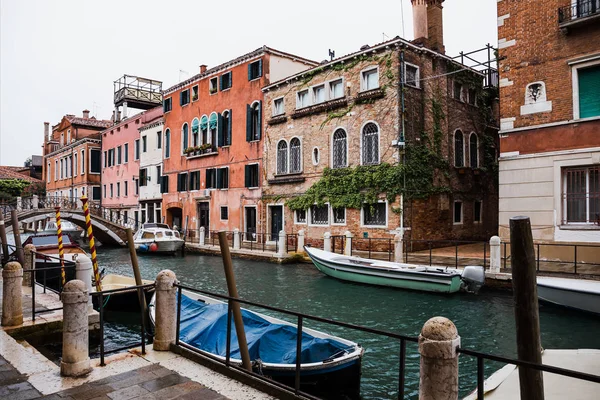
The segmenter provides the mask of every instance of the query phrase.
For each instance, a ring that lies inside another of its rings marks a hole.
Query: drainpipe
[[[400,88],[401,96],[400,94],[401,106],[400,112],[401,126],[401,130],[398,139],[399,147],[399,161],[401,156],[401,150],[400,143],[405,143],[406,138],[405,135],[405,91],[404,93],[405,85],[405,72],[404,49],[400,53]],[[400,228],[403,235],[404,231],[404,193],[402,193],[400,199],[401,216],[400,221]],[[405,175],[405,171],[403,174],[403,189],[405,190],[406,186]],[[401,161],[405,164],[406,153],[404,153],[405,158]]]

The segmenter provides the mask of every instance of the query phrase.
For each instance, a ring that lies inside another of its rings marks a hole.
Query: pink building
[[[101,132],[102,146],[102,172],[101,176],[102,192],[102,206],[106,208],[106,217],[119,220],[125,223],[130,222],[133,226],[135,222],[140,222],[138,198],[139,194],[140,179],[145,182],[146,177],[140,177],[139,161],[141,154],[148,151],[151,139],[140,135],[139,128],[146,123],[159,117],[163,112],[161,106],[129,117],[117,123],[111,127]]]

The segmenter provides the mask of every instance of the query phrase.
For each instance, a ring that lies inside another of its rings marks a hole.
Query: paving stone
[[[33,389],[28,389],[30,390],[26,390],[11,394],[8,398],[11,400],[24,400],[37,399],[42,397],[40,393],[37,390]]]
[[[116,390],[124,388],[142,383],[151,380],[156,379],[156,375],[155,375],[150,371],[138,373],[128,378],[117,381],[109,384],[112,388]]]
[[[9,394],[30,389],[34,389],[32,385],[28,382],[21,382],[8,385],[4,385],[1,381],[0,384],[0,394],[0,398],[9,395]]]
[[[199,399],[206,400],[221,400],[226,398],[219,394],[207,388],[203,388],[185,394],[177,398],[182,400],[186,399],[193,400]]]
[[[14,370],[14,366],[13,368],[11,364],[6,363],[2,365],[0,365],[0,372],[12,371]]]
[[[107,394],[108,397],[113,400],[127,400],[149,393],[147,390],[137,385],[133,386],[130,386]]]
[[[146,389],[151,392],[155,392],[161,389],[188,381],[189,381],[189,378],[183,377],[180,375],[175,373],[171,373],[171,374],[149,381],[140,384],[140,386]]]
[[[94,386],[86,385],[81,386],[88,389],[70,396],[75,400],[87,400],[105,395],[108,393],[115,391],[111,386],[107,385]]]
[[[184,394],[203,388],[202,384],[192,381],[187,381],[187,382],[168,387],[165,388],[153,393],[156,398],[163,400],[167,400],[176,398]]]
[[[68,396],[69,397],[61,397],[58,393],[54,393],[56,394],[53,394],[41,397],[41,399],[46,400],[72,400],[72,398]]]
[[[120,374],[111,376],[92,382],[90,383],[93,385],[101,385],[113,383],[130,377],[135,376],[138,370],[134,370],[126,372]]]

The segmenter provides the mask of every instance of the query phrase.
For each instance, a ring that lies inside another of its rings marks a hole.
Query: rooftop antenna
[[[180,69],[179,72],[179,81],[181,81],[185,78],[182,78],[182,74],[184,74],[186,78],[189,77],[189,73],[186,71]]]
[[[403,6],[404,2],[402,1],[400,2],[401,6],[401,16],[402,34],[402,38],[405,38],[405,30],[404,17]]]
[[[335,51],[330,49],[329,50],[329,55],[331,60],[333,60],[335,57]]]
[[[382,34],[383,38],[382,36],[382,41],[385,42],[387,37],[389,40],[389,36],[384,33],[386,32],[383,32]]]

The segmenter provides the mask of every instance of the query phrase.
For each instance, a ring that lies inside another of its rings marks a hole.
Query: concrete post
[[[496,273],[500,273],[501,261],[501,239],[497,236],[492,236],[489,243],[490,245],[490,272]]]
[[[75,278],[83,282],[86,286],[86,290],[90,293],[92,292],[92,283],[93,267],[92,262],[90,258],[83,254],[79,254],[76,259],[75,274]],[[92,309],[92,297],[88,295],[88,307],[91,312]]]
[[[353,235],[350,231],[346,231],[345,234],[345,238],[344,255],[349,256],[353,255],[352,254],[352,241]]]
[[[304,252],[305,238],[305,231],[302,229],[298,231],[297,236],[298,234],[297,244],[297,248],[299,253],[300,253]]]
[[[61,294],[61,299],[63,303],[63,338],[61,368],[61,376],[77,377],[86,374],[91,371],[89,352],[88,303],[89,294],[85,283],[76,279],[66,283]]]
[[[176,298],[177,288],[173,286],[176,282],[176,276],[174,272],[170,270],[163,270],[157,276],[155,284],[156,286],[155,329],[155,336],[153,344],[153,349],[159,351],[168,351],[170,348],[170,344],[175,342],[176,336],[177,308],[177,296]]]
[[[239,250],[240,248],[240,233],[238,228],[235,228],[233,232],[233,249],[235,250]]]
[[[278,256],[283,257],[286,252],[286,236],[285,231],[281,230],[280,232],[279,230],[278,241]]]
[[[458,354],[456,350],[460,345],[460,338],[453,322],[443,317],[433,317],[425,323],[419,336],[420,370],[419,400],[458,400]]]
[[[205,242],[205,227],[200,227],[199,232],[199,244],[200,246],[204,246]]]
[[[397,233],[394,237],[394,261],[397,263],[402,263],[403,261],[403,234],[401,233]]]
[[[4,326],[17,326],[23,324],[22,293],[22,284],[23,270],[21,266],[18,262],[9,262],[4,267],[2,272],[3,282],[2,314],[1,325]]]
[[[17,211],[22,211],[23,208],[21,207],[23,206],[22,203],[22,199],[21,197],[17,197]],[[14,230],[14,227],[13,228]]]
[[[38,195],[33,195],[32,198],[32,208],[34,209],[38,209],[39,207],[39,199]]]
[[[24,247],[24,257],[25,261],[23,270],[31,270],[35,268],[35,254],[36,248],[33,244],[29,244]],[[23,272],[23,279],[22,286],[31,286],[31,276],[32,272]]]
[[[324,245],[323,250],[329,252],[331,252],[331,233],[329,232],[325,232],[324,235]]]

